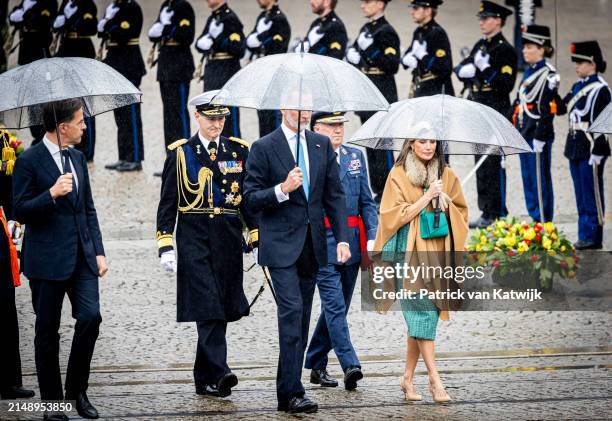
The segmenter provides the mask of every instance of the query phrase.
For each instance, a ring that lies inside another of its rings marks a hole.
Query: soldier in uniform
[[[362,27],[356,40],[347,51],[346,57],[348,62],[361,69],[379,89],[389,103],[397,102],[398,98],[395,76],[399,68],[400,60],[399,50],[400,46],[399,38],[395,30],[387,21],[384,16],[384,11],[389,0],[361,0],[361,8],[364,16],[370,20]],[[387,176],[394,163],[393,151],[376,150],[367,148],[366,152],[370,174],[370,184],[375,196],[375,201],[380,203]],[[375,113],[371,112],[359,112],[358,114],[363,124]]]
[[[553,52],[549,27],[536,25],[530,25],[524,30],[522,41],[524,59],[528,66],[525,70],[515,103],[515,110],[512,119],[513,123],[537,154],[520,154],[521,170],[527,210],[535,222],[553,221],[554,202],[551,169],[551,157],[554,134],[553,120],[556,109],[555,99],[560,78],[555,69],[546,59],[552,56]],[[540,215],[538,193],[536,159],[540,159],[541,183],[544,216]]]
[[[312,22],[306,37],[302,41],[304,53],[305,52],[327,56],[343,60],[348,40],[347,32],[343,23],[335,12],[337,0],[311,0],[310,3],[312,12],[320,16]],[[294,49],[294,52],[300,52],[302,47],[299,43]]]
[[[190,46],[194,39],[195,33],[195,15],[192,7],[187,0],[166,0],[161,5],[160,12],[156,21],[149,30],[148,34],[150,41],[154,43],[152,51],[154,55],[156,48],[159,52],[157,60],[157,79],[159,83],[163,107],[164,137],[166,147],[177,139],[189,137],[190,129],[187,106],[190,84],[195,67]],[[161,176],[161,172],[157,172],[153,175]],[[155,61],[150,64],[154,65]]]
[[[19,42],[18,46],[19,50],[17,63],[20,65],[25,65],[39,59],[51,56],[49,48],[53,39],[52,30],[52,23],[57,11],[57,0],[24,0],[12,10],[9,16],[9,23],[14,27],[11,36],[11,45],[13,44],[12,39],[17,30],[19,33]],[[42,125],[37,125],[30,128],[33,139],[33,144],[37,143],[42,140],[45,131]]]
[[[63,0],[53,24],[53,28],[59,43],[59,48],[56,56],[61,57],[81,57],[95,59],[96,53],[92,38],[97,32],[97,8],[93,0]],[[94,158],[96,136],[95,123],[95,118],[91,116],[86,116],[85,121],[87,128],[80,143],[75,146],[79,151],[83,152],[88,162],[92,162]]]
[[[250,34],[246,37],[247,53],[250,60],[256,59],[260,57],[287,52],[291,31],[289,23],[285,15],[280,9],[278,5],[278,0],[257,0],[259,5],[263,10],[258,17],[254,28]],[[280,126],[282,117],[278,110],[258,110],[259,126],[259,133],[261,138],[275,129]]]
[[[203,54],[202,61],[207,60],[202,77],[204,84],[204,91],[216,90],[221,88],[234,74],[240,70],[240,60],[244,54],[246,47],[242,24],[237,15],[228,6],[226,0],[206,0],[212,13],[207,20],[202,33],[196,43],[196,49]],[[230,107],[230,115],[227,116],[224,128],[223,135],[227,137],[240,137],[240,129],[239,110],[235,107]]]
[[[351,342],[346,316],[348,312],[360,267],[365,270],[368,264],[367,246],[373,247],[378,221],[376,206],[369,188],[366,164],[362,152],[358,149],[342,145],[344,138],[344,124],[347,120],[343,113],[316,112],[312,117],[312,130],[330,138],[340,170],[340,179],[345,193],[348,216],[350,258],[344,265],[337,261],[337,243],[328,220],[325,218],[328,257],[328,264],[319,268],[316,280],[322,304],[321,313],[306,354],[305,368],[311,369],[310,382],[325,387],[336,387],[339,383],[327,373],[328,352],[333,348],[345,375],[344,380],[346,390],[351,390],[357,388],[357,381],[362,375],[358,358]]]
[[[104,17],[98,24],[98,35],[102,38],[101,51],[106,47],[107,53],[103,61],[123,75],[138,88],[146,71],[139,44],[139,39],[142,28],[143,20],[142,10],[136,0],[114,0],[106,9]],[[105,168],[122,172],[127,171],[138,171],[142,169],[141,162],[144,158],[144,150],[140,104],[133,104],[113,111],[117,127],[117,135],[119,158],[117,162],[105,166]]]
[[[52,33],[51,28],[52,22],[57,12],[57,0],[23,0],[19,5],[13,8],[9,16],[9,22],[13,27],[13,32],[19,31],[19,43],[18,64],[23,65],[45,57],[50,57],[49,49],[52,39]]]
[[[563,99],[558,114],[568,113],[570,130],[567,137],[564,154],[569,161],[578,211],[578,240],[575,244],[576,249],[601,249],[603,240],[603,221],[599,221],[598,201],[601,206],[601,213],[605,216],[604,191],[605,193],[603,176],[605,163],[610,154],[610,148],[606,135],[591,134],[588,129],[591,124],[611,101],[611,92],[608,84],[600,74],[605,72],[607,65],[597,41],[574,42],[571,46],[571,58],[574,63],[579,80],[574,83],[571,90]],[[595,193],[598,186],[599,194]]]
[[[413,77],[411,97],[417,97],[433,95],[443,93],[454,97],[454,91],[451,80],[452,68],[452,58],[449,39],[445,31],[435,20],[437,9],[443,2],[442,0],[413,0],[411,4],[411,13],[413,20],[418,26],[414,32],[411,45],[402,58],[401,62],[404,68],[412,71]]]
[[[177,272],[177,322],[197,322],[198,338],[194,375],[196,394],[225,397],[231,394],[231,388],[239,382],[227,365],[226,332],[227,324],[249,314],[249,306],[243,290],[243,219],[249,229],[249,246],[256,249],[258,242],[257,218],[245,209],[242,195],[246,161],[249,153],[248,143],[240,139],[221,136],[222,128],[229,111],[228,107],[209,105],[210,101],[218,91],[211,91],[195,97],[190,103],[196,107],[195,117],[200,131],[188,139],[181,139],[169,145],[162,178],[161,196],[157,216],[157,239],[162,266],[168,271]],[[176,254],[172,243],[176,225]]]
[[[542,0],[505,0],[506,5],[514,8],[515,20],[513,34],[514,46],[519,59],[518,64],[520,70],[526,66],[522,56],[522,36],[523,28],[534,24],[536,19],[536,8],[542,8]]]
[[[515,84],[517,71],[517,56],[514,48],[510,45],[501,32],[508,16],[512,14],[511,10],[490,1],[482,0],[479,15],[481,33],[485,36],[475,44],[468,57],[463,60],[455,69],[460,80],[466,84],[469,90],[469,99],[491,107],[503,115],[510,118],[511,111],[510,94]],[[474,227],[486,227],[497,218],[507,215],[505,188],[506,182],[504,164],[500,156],[493,155],[488,157],[477,171],[477,181],[478,205],[482,213],[478,220],[470,225]],[[475,161],[479,160],[481,156],[475,155]]]
[[[8,160],[0,162],[0,336],[3,340],[3,345],[0,349],[0,399],[21,399],[33,397],[35,391],[23,389],[19,341],[19,331],[15,298],[15,288],[20,286],[19,260],[16,247],[21,240],[21,229],[18,223],[12,220],[13,216],[12,207],[12,178],[9,173],[13,170],[6,171]],[[9,166],[14,164],[13,158]]]

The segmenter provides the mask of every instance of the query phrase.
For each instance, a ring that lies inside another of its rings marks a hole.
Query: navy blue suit
[[[253,143],[247,162],[247,173],[244,184],[244,194],[247,208],[254,213],[261,212],[259,227],[259,265],[268,266],[277,293],[278,305],[277,311],[279,332],[280,352],[277,376],[277,395],[279,403],[283,404],[293,397],[304,395],[304,389],[300,379],[305,347],[307,343],[310,315],[315,284],[315,277],[319,267],[327,264],[327,248],[324,212],[329,218],[334,236],[341,242],[348,242],[347,216],[345,196],[341,185],[335,155],[328,138],[305,130],[309,159],[309,180],[310,186],[308,200],[302,187],[289,194],[289,200],[279,203],[275,193],[275,186],[285,181],[287,175],[295,166],[295,160],[283,131],[279,128]]]
[[[76,319],[75,332],[67,370],[66,385],[67,396],[73,396],[87,389],[90,364],[101,321],[99,304],[97,255],[105,255],[90,186],[85,156],[75,149],[69,149],[70,159],[78,180],[78,191],[75,202],[69,196],[59,197],[54,201],[49,191],[60,175],[60,171],[44,143],[40,142],[26,151],[16,162],[13,178],[14,218],[26,225],[22,251],[23,274],[30,280],[33,304],[36,315],[35,353],[38,378],[42,400],[63,399],[59,362],[59,337],[58,332],[64,295],[68,293],[72,306],[72,315]]]
[[[333,348],[344,371],[353,366],[361,366],[351,342],[346,317],[351,301],[361,261],[360,228],[350,223],[349,232],[349,242],[351,257],[345,264],[338,263],[336,253],[337,243],[331,229],[327,230],[328,264],[320,268],[317,277],[317,283],[321,300],[321,314],[310,342],[305,361],[305,368],[314,369],[325,369],[327,365],[327,354]],[[378,222],[376,207],[370,190],[365,158],[360,150],[352,147],[340,146],[339,151],[340,179],[345,193],[348,215],[352,217],[357,216],[363,218],[366,240],[375,240]]]

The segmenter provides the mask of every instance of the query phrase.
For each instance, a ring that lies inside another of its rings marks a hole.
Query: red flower
[[[492,266],[496,268],[498,268],[500,266],[500,262],[498,260],[494,260],[492,263]]]
[[[568,263],[565,261],[561,261],[560,263],[560,267],[564,269],[567,269],[568,267]]]
[[[531,261],[535,263],[536,261],[537,263],[538,257],[537,255],[536,255],[532,255],[530,258]]]
[[[517,253],[513,250],[508,250],[507,255],[511,257],[512,257]]]
[[[535,238],[536,243],[540,242],[541,236],[540,234],[537,234]]]
[[[537,223],[534,227],[535,232],[538,233],[542,230],[542,225],[539,223]]]

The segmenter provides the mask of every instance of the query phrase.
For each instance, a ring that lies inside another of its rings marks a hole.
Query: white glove
[[[151,38],[158,38],[162,36],[164,28],[163,24],[159,22],[155,22],[150,29],[147,35]]]
[[[246,43],[248,47],[253,49],[258,48],[260,47],[262,43],[261,42],[258,38],[258,34],[257,32],[253,32],[248,37],[247,36]]]
[[[548,81],[547,85],[549,90],[553,90],[557,88],[559,84],[560,80],[560,78],[559,74],[556,74],[555,72],[555,74],[548,76],[547,81]]]
[[[502,156],[501,159],[500,165],[502,169],[505,169],[506,167],[506,160],[504,156]]]
[[[591,154],[589,160],[589,165],[600,165],[602,160],[603,160],[604,156]]]
[[[374,248],[375,240],[367,240],[367,244],[366,247],[368,252],[370,252],[374,251]]]
[[[160,261],[161,266],[163,267],[166,272],[172,273],[176,273],[177,269],[177,265],[175,251],[171,250],[172,251],[167,251],[161,254]]]
[[[63,15],[58,15],[55,19],[53,24],[53,28],[56,29],[63,27],[66,21],[66,17]]]
[[[205,51],[209,51],[212,46],[214,41],[213,40],[209,34],[205,34],[205,35],[201,37],[197,40],[196,45],[200,50]]]
[[[427,56],[427,43],[426,41],[420,42],[416,40],[415,40],[412,45],[411,50],[412,54],[419,60],[421,60],[426,54]]]
[[[115,5],[115,3],[111,3],[106,9],[104,18],[108,20],[112,19],[120,9],[120,8]]]
[[[474,58],[474,63],[477,68],[481,71],[483,71],[489,67],[490,67],[490,55],[488,54],[483,54],[481,50],[480,51],[479,49]]]
[[[224,24],[223,23],[219,21],[219,22],[215,19],[213,19],[210,24],[208,32],[210,36],[214,39],[215,39],[222,33],[224,28]]]
[[[73,0],[70,0],[66,5],[63,10],[64,14],[68,19],[74,15],[78,9],[77,5],[73,3]]]
[[[418,63],[417,59],[415,57],[412,53],[413,52],[409,52],[404,55],[404,56],[401,61],[404,66],[408,69],[413,69],[417,67]]]
[[[320,27],[321,26],[317,25],[310,30],[307,36],[308,41],[310,46],[317,44],[324,36],[325,34],[321,32],[320,31]]]
[[[18,246],[21,242],[21,240],[23,232],[20,224],[10,219],[7,223],[9,234],[11,235],[13,244]]]
[[[364,32],[360,32],[360,33],[357,40],[358,45],[361,50],[365,50],[374,43],[373,39],[371,35]]]
[[[462,79],[469,79],[474,77],[476,73],[476,68],[472,62],[461,67],[458,72],[458,77]]]
[[[166,5],[161,11],[159,17],[159,21],[162,25],[166,26],[171,24],[171,20],[174,14],[174,11],[170,10]]]
[[[263,17],[257,22],[256,29],[257,34],[260,34],[267,31],[271,28],[272,24],[272,20],[265,17]]]
[[[303,40],[303,51],[306,53],[308,53],[311,45],[310,44],[306,39],[304,42]],[[300,53],[301,51],[300,41],[295,47],[294,50],[295,53]]]
[[[22,4],[23,11],[25,12],[32,8],[37,2],[37,0],[24,0]]]
[[[104,18],[99,21],[97,26],[97,30],[99,33],[103,33],[104,31],[104,27],[106,24],[108,19]]]
[[[23,21],[23,16],[25,12],[25,10],[21,8],[18,8],[11,13],[9,17],[9,21],[12,23],[19,23]]]
[[[535,139],[533,141],[533,147],[534,151],[538,153],[542,153],[546,144],[546,142]]]
[[[361,56],[359,52],[353,47],[350,47],[347,51],[346,55],[347,61],[351,63],[351,64],[358,65],[361,60]]]

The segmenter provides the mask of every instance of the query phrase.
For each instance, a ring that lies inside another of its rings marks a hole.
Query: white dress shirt
[[[283,121],[281,124],[281,128],[287,140],[290,149],[295,161],[296,157],[296,144],[297,146],[296,137],[297,133],[296,133],[285,125]],[[305,130],[300,130],[300,154],[303,154],[307,174],[305,176],[309,177],[309,158],[307,145],[306,143]],[[282,192],[280,183],[275,188],[275,192],[277,199],[279,203],[289,200],[289,194]]]
[[[203,145],[206,150],[208,151],[208,148],[211,141],[210,141],[207,139],[198,131],[198,135],[199,139]],[[220,145],[219,137],[213,140],[216,142],[217,146],[217,150],[219,149]]]
[[[57,166],[59,170],[60,174],[63,174],[63,170],[61,160],[61,154],[59,146],[56,144],[51,142],[45,135],[43,138],[43,143],[51,155]],[[76,172],[74,163],[71,158],[69,158],[75,187],[75,191],[78,191],[78,178]]]

